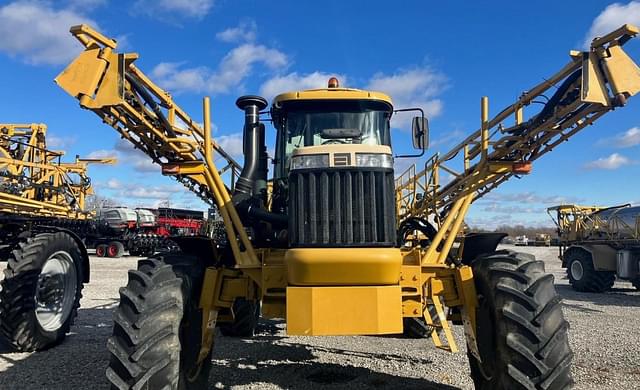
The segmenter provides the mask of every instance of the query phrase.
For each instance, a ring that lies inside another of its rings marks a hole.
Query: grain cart
[[[59,86],[159,165],[163,174],[174,177],[219,210],[227,236],[224,246],[207,237],[187,237],[176,240],[183,253],[157,256],[139,262],[120,294],[120,304],[115,313],[113,335],[108,342],[111,358],[106,375],[115,388],[207,388],[216,323],[249,329],[262,302],[261,315],[268,318],[285,318],[289,335],[324,335],[391,334],[403,332],[403,318],[421,318],[433,328],[431,336],[437,347],[453,352],[458,351],[449,322],[463,323],[472,377],[478,389],[565,388],[571,384],[567,327],[551,277],[533,256],[494,250],[503,234],[468,234],[454,246],[470,203],[512,176],[529,173],[533,161],[640,91],[639,69],[621,48],[639,29],[628,25],[593,41],[589,52],[572,52],[568,65],[524,94],[513,104],[489,120],[487,98],[482,99],[481,127],[449,153],[428,160],[424,170],[394,181],[389,121],[396,111],[387,94],[340,87],[334,78],[326,88],[285,93],[275,97],[268,112],[265,98],[244,95],[235,102],[244,113],[244,164],[237,180],[223,179],[213,159],[228,163],[225,152],[211,138],[209,98],[204,98],[202,128],[175,104],[169,93],[156,86],[134,63],[138,54],[116,52],[117,42],[82,24],[70,30],[86,49],[55,79]],[[264,120],[269,114],[277,133],[271,201],[267,209],[267,159]],[[414,146],[423,152],[428,142],[428,123],[418,108],[413,123]],[[550,89],[548,101],[535,114],[525,117],[524,109]],[[442,172],[449,172],[455,178],[445,185],[438,182]],[[427,239],[404,242],[417,231]],[[505,124],[508,117],[514,117],[515,125]],[[456,160],[462,169],[449,167]]]
[[[114,163],[109,159],[77,159],[73,162],[61,163],[62,152],[48,150],[46,144],[46,126],[42,124],[0,124],[0,258],[7,261],[4,278],[0,283],[0,338],[4,339],[14,348],[21,351],[32,351],[46,348],[62,341],[69,329],[78,309],[83,284],[89,282],[89,260],[83,240],[86,234],[92,234],[92,212],[85,210],[85,198],[93,193],[90,179],[86,173],[88,163]]]
[[[616,276],[621,279],[631,281],[636,288],[640,290],[640,206],[631,207],[630,204],[612,207],[583,206],[570,204],[551,207],[548,212],[558,228],[559,246],[559,257],[567,271],[569,282],[575,290],[586,292],[605,292],[613,286]]]

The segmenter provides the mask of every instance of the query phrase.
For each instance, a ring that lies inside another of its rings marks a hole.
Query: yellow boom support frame
[[[521,95],[518,100],[489,120],[488,97],[481,98],[481,125],[479,129],[449,151],[441,155],[437,154],[427,160],[422,170],[418,171],[414,165],[398,176],[396,181],[398,222],[410,217],[424,217],[434,216],[439,227],[456,202],[470,195],[478,199],[512,177],[528,173],[533,162],[607,113],[624,104],[628,98],[640,91],[640,70],[631,58],[623,51],[622,46],[631,38],[638,34],[638,27],[625,25],[613,32],[593,41],[588,52],[570,51],[570,61],[560,71]],[[541,102],[548,103],[550,108],[527,118],[524,108],[532,104]],[[550,102],[545,94],[552,94],[559,86],[567,91],[554,102]],[[506,123],[509,118],[513,118],[513,126]]]
[[[189,117],[172,99],[171,95],[156,85],[132,63],[139,57],[134,53],[116,53],[117,41],[108,38],[86,25],[71,27],[71,32],[86,48],[54,81],[72,96],[78,99],[82,107],[92,111],[113,128],[124,138],[161,165],[163,174],[173,176],[208,203],[216,205],[225,223],[225,227],[237,264],[247,267],[259,266],[256,254],[231,200],[228,187],[222,177],[225,172],[229,173],[229,185],[233,187],[241,166],[215,142],[211,139],[209,99],[204,102],[204,129]],[[216,153],[225,163],[224,169],[218,170],[214,162]]]

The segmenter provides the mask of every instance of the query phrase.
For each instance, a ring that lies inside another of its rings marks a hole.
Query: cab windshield
[[[277,123],[279,134],[276,151],[278,162],[283,162],[277,170],[278,176],[284,176],[288,159],[294,149],[302,147],[335,144],[351,144],[384,145],[390,146],[390,133],[389,124],[391,113],[391,107],[386,103],[374,101],[357,101],[323,102],[287,102]]]

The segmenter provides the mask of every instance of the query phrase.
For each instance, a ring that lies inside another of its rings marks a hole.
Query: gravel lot
[[[361,388],[384,389],[472,389],[466,353],[452,354],[435,349],[429,340],[410,340],[393,337],[286,337],[283,322],[270,321],[262,324],[258,336],[250,340],[217,337],[211,381],[213,388],[236,389],[348,389]],[[573,371],[577,389],[625,389],[640,388],[640,294],[627,282],[617,282],[611,292],[604,294],[575,293],[571,290],[557,259],[557,248],[519,248],[519,250],[532,253],[547,263],[547,270],[555,274],[557,288],[564,299],[564,312],[571,325],[570,340],[575,355]],[[0,389],[99,389],[108,388],[104,373],[108,358],[105,345],[111,330],[111,314],[118,301],[118,288],[126,282],[126,270],[135,267],[137,258],[128,257],[119,260],[92,258],[92,282],[85,287],[82,304],[73,332],[62,345],[47,351],[36,353],[7,353],[6,348],[0,350]],[[461,328],[456,329],[459,344],[464,348]]]

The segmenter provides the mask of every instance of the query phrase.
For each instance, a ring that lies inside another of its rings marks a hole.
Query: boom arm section
[[[87,25],[73,26],[70,31],[86,48],[54,81],[68,93],[79,100],[82,107],[91,110],[107,124],[113,127],[121,136],[147,155],[156,163],[162,166],[162,173],[173,176],[207,203],[213,205],[214,195],[202,176],[193,170],[179,168],[194,167],[203,162],[204,129],[194,121],[174,102],[170,94],[156,85],[132,63],[139,57],[134,53],[116,53],[117,41],[107,38]],[[227,182],[233,187],[241,169],[237,161],[212,140],[211,145],[212,149],[225,163],[219,174],[230,173]]]
[[[229,195],[240,173],[240,165],[218,144],[212,140],[209,117],[209,100],[205,99],[205,112],[204,129],[189,117],[173,100],[170,94],[156,85],[132,63],[139,57],[134,53],[116,53],[117,41],[108,38],[86,25],[80,25],[70,28],[71,34],[81,42],[85,49],[65,70],[56,77],[55,82],[68,93],[79,100],[81,107],[92,111],[113,128],[124,138],[162,167],[163,174],[172,176],[210,205],[216,205],[223,219],[236,262],[241,265],[249,266],[259,264],[256,255]],[[213,160],[223,160],[224,166],[219,171]]]
[[[593,41],[588,52],[570,52],[571,61],[554,75],[521,95],[516,101],[493,118],[488,119],[488,101],[486,97],[482,98],[481,111],[481,127],[450,151],[442,155],[436,154],[427,161],[423,170],[416,173],[415,164],[396,179],[398,207],[397,213],[399,222],[411,216],[425,218],[434,215],[439,226],[457,202],[470,194],[475,201],[512,177],[529,173],[533,162],[607,113],[625,104],[627,99],[640,91],[640,70],[631,58],[623,51],[622,46],[639,32],[637,26],[625,25],[615,31]],[[543,109],[526,118],[524,108],[534,103],[543,104]],[[508,125],[504,122],[510,117],[514,118],[514,125]],[[450,181],[443,183],[443,176],[451,177]]]

